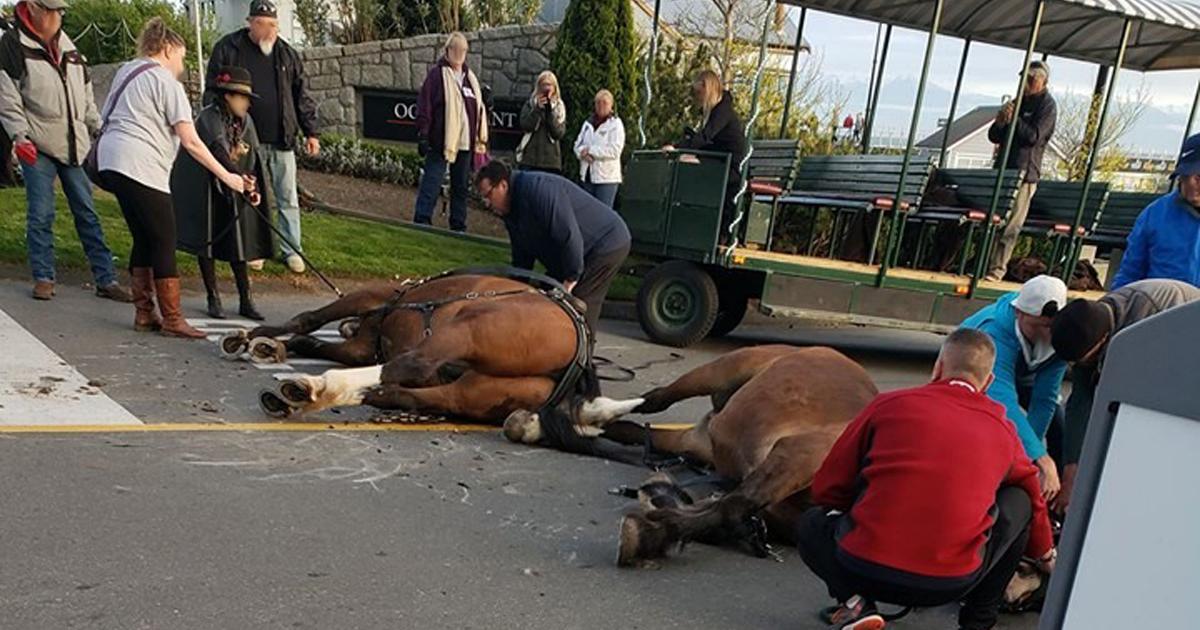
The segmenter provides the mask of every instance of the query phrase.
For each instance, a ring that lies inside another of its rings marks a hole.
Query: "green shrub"
[[[364,141],[357,138],[333,134],[322,134],[321,139],[321,151],[315,158],[300,153],[300,163],[302,167],[311,170],[406,186],[416,186],[423,161],[415,152]]]

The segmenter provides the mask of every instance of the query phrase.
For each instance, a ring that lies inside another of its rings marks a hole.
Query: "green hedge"
[[[312,158],[300,152],[300,165],[304,168],[321,172],[350,176],[363,179],[406,186],[416,186],[423,161],[414,151],[378,144],[352,137],[334,134],[321,134],[321,151],[318,156]]]

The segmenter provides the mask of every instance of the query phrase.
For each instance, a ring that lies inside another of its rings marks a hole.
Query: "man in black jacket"
[[[998,164],[1011,124],[1016,125],[1013,142],[1005,169],[1024,169],[1024,181],[1018,192],[1011,215],[989,259],[987,280],[1001,280],[1017,243],[1040,177],[1044,152],[1055,130],[1057,115],[1056,101],[1047,91],[1049,69],[1043,61],[1032,61],[1029,66],[1019,117],[1015,111],[1015,101],[1010,101],[1001,108],[988,132],[989,141],[998,145],[996,169],[1002,167]]]
[[[220,68],[228,66],[241,67],[249,71],[259,99],[254,100],[250,110],[262,147],[261,156],[270,175],[278,213],[279,226],[288,239],[281,239],[282,254],[289,268],[296,273],[303,273],[306,267],[297,252],[301,250],[300,211],[296,177],[297,169],[294,151],[301,133],[305,138],[305,151],[312,156],[320,151],[316,104],[308,92],[303,60],[289,44],[278,36],[277,10],[271,0],[251,0],[248,27],[226,35],[215,44],[207,69],[205,103],[212,103],[218,96],[212,89]]]
[[[550,277],[563,283],[567,290],[586,305],[585,317],[591,330],[595,330],[608,289],[630,251],[631,237],[626,224],[615,211],[587,193],[576,184],[556,174],[537,172],[512,172],[501,161],[492,161],[479,171],[475,180],[480,195],[490,210],[503,219],[510,238],[513,266],[532,270],[535,262],[541,262]]]

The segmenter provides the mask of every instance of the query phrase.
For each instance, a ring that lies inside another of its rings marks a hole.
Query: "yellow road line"
[[[401,432],[451,432],[458,433],[499,431],[498,427],[475,424],[451,423],[394,424],[352,423],[282,422],[278,423],[165,423],[143,424],[79,425],[0,425],[0,434],[79,434],[102,433],[175,432]],[[670,429],[683,429],[692,426],[684,424],[656,424],[653,428]]]

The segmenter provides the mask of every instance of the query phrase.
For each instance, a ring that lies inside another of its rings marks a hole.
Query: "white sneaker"
[[[253,260],[248,262],[247,264],[250,269],[255,271],[259,271],[263,270],[265,261],[261,259]]]
[[[300,274],[304,273],[306,269],[303,259],[299,255],[293,254],[288,256],[285,261],[288,267],[293,273]]]

